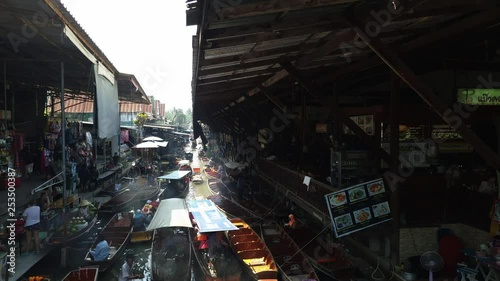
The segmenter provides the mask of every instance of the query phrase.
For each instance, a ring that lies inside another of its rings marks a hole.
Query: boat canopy
[[[191,228],[193,227],[191,221],[188,208],[185,199],[177,198],[172,198],[170,199],[166,199],[161,201],[155,214],[147,229],[149,231],[160,228],[173,227],[186,227]]]
[[[227,162],[226,161],[225,166],[230,169],[244,168],[248,165],[246,164],[244,164],[237,162]]]
[[[203,200],[196,200],[188,201],[189,210],[193,216],[195,220],[200,233],[214,232],[234,230],[239,229],[231,223],[227,218],[217,207],[211,200]]]
[[[180,179],[184,177],[190,173],[192,172],[190,171],[174,171],[170,173],[169,174],[158,177],[158,179],[163,180],[176,180]]]

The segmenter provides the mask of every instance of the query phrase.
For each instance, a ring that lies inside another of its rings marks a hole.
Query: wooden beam
[[[471,32],[487,25],[499,22],[498,14],[500,14],[500,8],[496,7],[468,17],[441,29],[422,36],[402,45],[396,52],[398,55],[405,55],[416,50],[425,49],[432,45],[454,36],[462,35],[466,32]],[[383,62],[375,55],[368,59],[348,65],[338,70],[322,76],[315,80],[319,84],[327,83],[332,80],[341,78],[351,73],[365,70],[383,64]]]
[[[257,77],[264,78],[272,76],[275,73],[269,70],[265,70],[267,71],[259,71],[252,73],[245,73],[228,76],[217,77],[208,79],[199,80],[199,85],[207,85],[225,83],[234,83],[237,81],[242,81],[250,79],[253,79]]]
[[[391,74],[391,93],[390,116],[390,153],[393,159],[390,168],[393,173],[397,175],[398,173],[400,151],[399,150],[399,134],[400,116],[399,112],[400,96],[400,78],[395,74]],[[390,238],[390,250],[393,264],[400,264],[399,249],[400,251],[400,240],[399,221],[400,217],[399,206],[399,198],[400,194],[399,189],[399,184],[397,181],[393,187],[390,199],[393,229],[393,232]]]
[[[306,0],[284,1],[271,1],[262,1],[255,3],[225,8],[217,12],[219,17],[225,19],[231,19],[254,16],[278,13],[284,13],[296,10],[302,10],[314,8],[353,3],[359,0],[330,0],[314,1]]]
[[[311,34],[315,34],[327,32],[331,32],[335,29],[339,29],[339,27],[334,25],[330,22],[330,23],[321,25],[317,24],[314,25],[297,27],[293,29],[281,30],[274,30],[266,32],[257,33],[253,32],[247,36],[236,36],[225,39],[213,40],[207,39],[207,40],[203,47],[204,49],[209,48],[218,48],[239,45],[249,44],[259,42],[274,40],[284,39],[307,35]],[[239,32],[243,35],[244,35],[244,32]]]
[[[358,35],[385,63],[388,66],[411,88],[448,124],[458,132],[468,143],[472,145],[474,149],[485,161],[496,169],[500,171],[500,157],[489,147],[473,132],[464,124],[462,117],[450,109],[433,93],[432,89],[428,87],[426,83],[420,81],[419,77],[377,38],[371,37],[364,33],[361,29],[357,28],[356,31]],[[352,22],[354,28],[358,23]]]
[[[352,120],[349,116],[345,115],[343,111],[334,104],[332,104],[331,111],[336,121],[344,124],[351,130],[375,153],[383,160],[390,165],[392,163],[392,159],[391,155],[384,150],[379,146],[378,146],[371,136],[370,136]],[[282,65],[285,70],[291,75],[295,78],[300,85],[314,97],[319,99],[323,101],[323,104],[328,104],[327,100],[323,97],[320,91],[309,81],[301,76],[295,67],[294,67],[289,63],[283,61]]]

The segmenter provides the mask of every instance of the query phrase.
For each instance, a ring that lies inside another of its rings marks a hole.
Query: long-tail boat
[[[91,217],[87,218],[80,217],[77,211],[72,212],[65,215],[64,224],[47,239],[47,244],[54,246],[58,246],[67,245],[77,240],[88,233],[89,231],[97,222],[99,205],[95,211],[91,211]]]
[[[100,211],[102,213],[114,213],[122,211],[126,211],[131,205],[131,204],[134,200],[136,195],[136,193],[131,191],[130,189],[126,189],[119,193],[101,206]]]
[[[84,258],[86,264],[99,266],[99,271],[103,272],[111,266],[122,254],[125,250],[130,239],[133,228],[133,219],[132,214],[128,212],[115,214],[102,230],[100,233],[110,246],[110,254],[107,259],[100,261],[95,261],[89,251]],[[92,245],[90,249],[95,249],[99,241],[95,241]]]
[[[63,279],[63,281],[97,281],[98,279],[99,268],[97,267],[84,267],[72,271],[67,274]]]
[[[246,222],[239,218],[235,218],[230,220],[239,229],[227,232],[229,242],[231,247],[242,260],[246,264],[246,268],[257,280],[276,281],[278,280],[278,270],[272,254],[260,237]]]
[[[319,280],[315,272],[313,267],[310,263],[308,257],[304,255],[300,248],[290,237],[281,226],[274,222],[267,222],[261,225],[261,235],[263,238],[266,245],[273,255],[273,256],[282,276],[282,280]]]
[[[153,231],[153,236],[151,250],[152,255],[151,264],[152,281],[186,281],[191,280],[191,269],[192,253],[191,249],[192,237],[192,225],[185,199],[175,198],[162,200],[153,218],[146,231]]]

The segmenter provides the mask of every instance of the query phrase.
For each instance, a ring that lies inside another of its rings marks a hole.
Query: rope
[[[291,260],[298,254],[301,253],[303,253],[303,249],[306,247],[318,237],[333,224],[331,223],[330,223],[325,227],[314,237],[302,247],[295,253],[293,254],[287,262],[283,263],[283,265],[288,263]]]
[[[377,257],[377,265],[375,269],[372,273],[371,276],[372,279],[377,281],[381,280],[385,280],[386,276],[385,275],[380,269],[380,259],[381,258]],[[375,277],[375,275],[377,271],[380,272],[380,273],[382,277]],[[392,280],[392,277],[391,278]]]

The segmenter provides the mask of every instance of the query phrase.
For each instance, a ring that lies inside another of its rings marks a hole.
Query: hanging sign
[[[500,89],[458,89],[457,98],[457,102],[464,104],[475,105],[500,105]]]
[[[343,189],[339,191],[325,195],[326,201],[334,229],[335,234],[337,238],[365,229],[392,219],[389,204],[389,199],[388,192],[382,178],[374,180]]]

